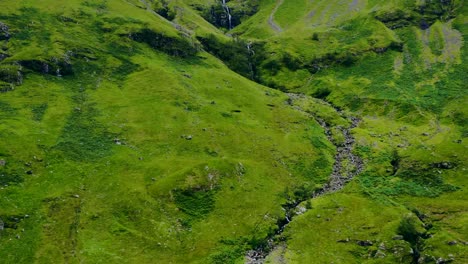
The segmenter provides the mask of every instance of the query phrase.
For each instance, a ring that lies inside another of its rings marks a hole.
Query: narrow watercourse
[[[224,10],[227,16],[228,20],[228,30],[231,30],[232,28],[232,18],[229,6],[227,5],[226,0],[222,0],[222,3],[221,3]]]
[[[287,103],[296,109],[305,113],[320,124],[328,140],[334,144],[336,148],[336,153],[334,157],[334,164],[328,182],[320,189],[314,192],[311,196],[304,199],[288,200],[282,207],[285,212],[284,218],[278,219],[276,232],[267,238],[267,243],[261,247],[248,251],[245,257],[245,264],[262,264],[271,251],[280,246],[285,247],[284,242],[281,242],[281,236],[285,229],[295,216],[306,212],[307,208],[301,205],[305,201],[330,193],[338,191],[344,188],[348,182],[352,180],[357,175],[362,172],[364,168],[364,164],[361,158],[352,152],[355,144],[355,140],[351,132],[352,129],[358,126],[360,119],[356,117],[347,115],[341,110],[325,102],[329,106],[335,110],[340,116],[350,121],[349,127],[336,126],[336,127],[342,134],[345,142],[338,144],[334,139],[331,126],[327,121],[316,116],[312,113],[306,112],[298,106],[294,106],[294,101],[305,96],[303,95],[288,93],[289,98]],[[345,166],[345,162],[350,165]]]

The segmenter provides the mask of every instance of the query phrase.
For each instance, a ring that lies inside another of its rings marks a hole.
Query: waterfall
[[[250,41],[248,42],[247,42],[246,46],[248,53],[248,64],[251,75],[251,77],[252,81],[255,77],[254,66],[252,62],[252,56],[256,55],[255,54],[254,50],[252,48],[252,42]]]
[[[232,21],[231,23],[232,17],[230,13],[230,10],[226,3],[226,0],[222,0],[222,6],[226,13],[228,17],[228,29],[231,30],[232,28]]]

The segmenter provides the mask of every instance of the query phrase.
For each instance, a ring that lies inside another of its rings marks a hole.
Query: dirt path
[[[361,158],[352,153],[355,143],[355,139],[351,133],[351,129],[356,128],[361,119],[351,116],[347,116],[340,110],[330,105],[337,113],[344,118],[349,120],[351,124],[348,128],[340,126],[334,127],[341,132],[344,138],[344,142],[340,144],[335,144],[336,148],[335,160],[332,171],[330,175],[328,183],[321,189],[313,193],[311,197],[301,200],[288,201],[286,204],[282,205],[285,214],[284,218],[278,221],[278,229],[275,234],[267,239],[267,246],[248,251],[246,255],[246,264],[260,264],[264,263],[265,259],[271,252],[279,247],[286,247],[285,243],[279,245],[274,242],[276,237],[279,237],[283,232],[285,228],[293,219],[299,213],[305,213],[307,209],[299,204],[311,198],[315,198],[323,195],[341,190],[350,181],[357,175],[362,172],[364,165]],[[326,121],[315,116],[313,114],[307,113],[312,118],[316,120],[322,127],[326,136],[331,143],[335,142],[331,130],[331,126]],[[303,110],[294,105],[294,101],[299,98],[303,97],[303,95],[292,94],[288,94],[289,98],[289,104],[302,112]]]
[[[277,24],[274,21],[274,15],[277,11],[279,7],[283,4],[284,0],[278,0],[275,7],[272,11],[269,17],[268,22],[268,23],[273,30],[277,32],[281,32],[283,31],[281,27]]]

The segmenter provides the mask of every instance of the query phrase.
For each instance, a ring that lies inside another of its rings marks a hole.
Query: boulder
[[[7,25],[1,22],[0,23],[0,41],[5,40],[6,40],[10,39],[9,28]]]

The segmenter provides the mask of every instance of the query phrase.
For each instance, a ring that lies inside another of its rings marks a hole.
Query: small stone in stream
[[[6,161],[2,159],[1,161],[0,159],[0,166],[5,166],[6,165]]]
[[[457,243],[457,241],[453,240],[454,241],[450,241],[446,244],[451,245],[456,245]]]
[[[356,243],[360,246],[372,246],[373,244],[373,242],[369,240],[364,240],[366,241],[359,241]]]
[[[391,239],[396,240],[403,240],[404,239],[402,235],[396,235]]]

